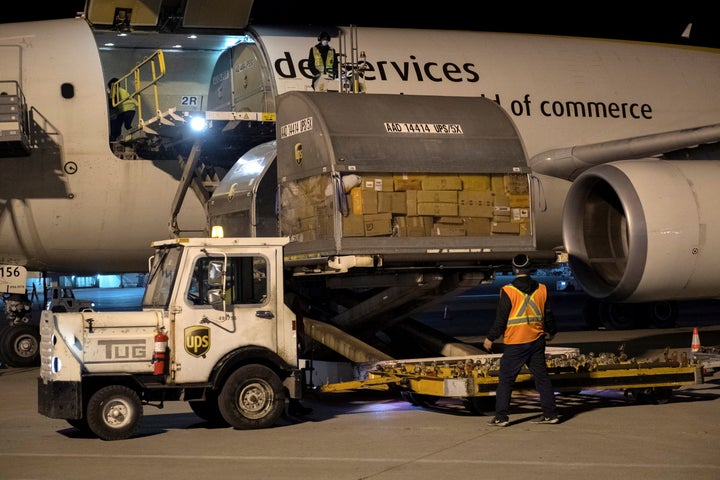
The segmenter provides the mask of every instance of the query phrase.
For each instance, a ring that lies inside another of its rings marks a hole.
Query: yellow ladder
[[[147,57],[136,65],[131,71],[119,79],[110,87],[111,106],[114,108],[126,101],[135,101],[137,107],[138,125],[128,133],[128,137],[137,132],[145,129],[146,122],[143,115],[142,106],[142,94],[150,89],[155,109],[155,113],[158,118],[163,116],[160,111],[158,89],[157,83],[165,75],[166,71],[164,55],[162,50],[157,50],[151,55]],[[117,94],[119,86],[123,88],[129,93],[129,97],[122,99]]]

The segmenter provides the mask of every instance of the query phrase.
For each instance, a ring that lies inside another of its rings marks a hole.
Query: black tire
[[[218,402],[219,409],[226,422],[231,426],[237,429],[255,429],[268,428],[274,425],[283,413],[285,404],[285,392],[279,376],[269,368],[261,365],[247,365],[241,367],[230,375],[221,391]]]
[[[5,328],[0,334],[0,350],[2,357],[2,361],[11,367],[27,367],[38,366],[40,362],[39,352],[40,338],[39,330],[37,326],[26,324],[16,324]]]
[[[655,302],[650,302],[644,305],[645,315],[649,324],[657,328],[672,328],[676,326],[676,323],[679,313],[677,302],[671,301],[659,301]]]
[[[673,391],[672,387],[654,387],[650,388],[637,388],[626,391],[625,395],[631,397],[639,404],[652,404],[656,405],[668,403],[672,397]]]
[[[122,385],[110,385],[99,390],[92,395],[88,403],[86,417],[89,428],[95,435],[104,440],[120,440],[132,437],[137,431],[143,414],[142,407],[139,397],[135,391]]]
[[[9,326],[4,326],[0,327],[0,365],[7,367],[7,359],[6,359],[4,354],[4,350],[2,346],[2,340],[4,336],[6,330],[10,328]]]
[[[643,316],[641,307],[635,304],[613,303],[600,302],[599,307],[599,313],[601,322],[608,330],[626,330],[636,328],[637,320]]]
[[[195,400],[189,402],[190,407],[197,416],[211,424],[217,426],[229,426],[223,417],[219,409],[217,394],[214,392],[207,392],[205,400]]]
[[[600,320],[600,316],[599,312],[600,308],[600,302],[593,298],[588,298],[585,302],[582,312],[583,318],[586,325],[589,329],[594,330],[600,329],[603,326]]]

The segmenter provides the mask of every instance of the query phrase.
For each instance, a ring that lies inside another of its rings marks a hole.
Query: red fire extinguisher
[[[167,348],[168,336],[164,332],[165,328],[161,326],[154,338],[154,352],[152,361],[154,365],[154,375],[163,375],[165,371],[166,352]]]

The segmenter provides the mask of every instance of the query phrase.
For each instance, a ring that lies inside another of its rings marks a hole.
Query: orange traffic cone
[[[698,352],[701,350],[701,346],[697,327],[695,327],[693,331],[692,341],[691,346],[691,352],[693,353]]]

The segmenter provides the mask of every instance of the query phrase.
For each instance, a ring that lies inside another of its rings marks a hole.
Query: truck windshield
[[[182,251],[182,247],[178,245],[164,246],[157,249],[153,260],[148,282],[142,302],[142,308],[162,308],[168,306],[179,265],[179,261]]]

